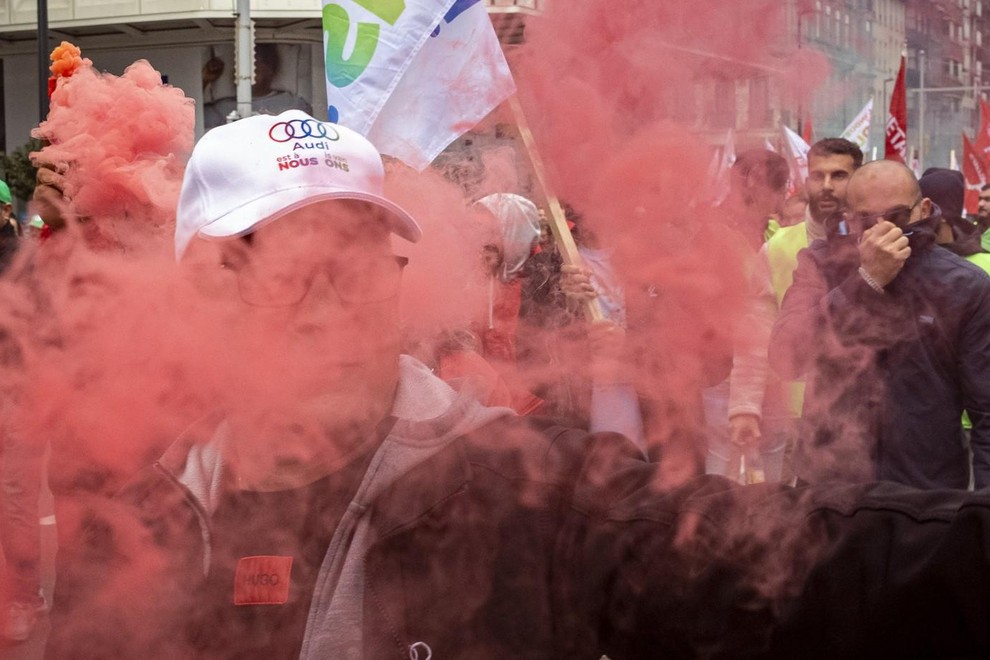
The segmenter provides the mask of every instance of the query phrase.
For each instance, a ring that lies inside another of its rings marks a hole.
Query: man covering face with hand
[[[967,488],[970,476],[969,459],[961,441],[963,409],[968,410],[973,421],[973,465],[977,489],[990,485],[990,300],[990,280],[978,267],[934,244],[940,221],[911,171],[895,161],[876,161],[863,166],[852,176],[847,189],[848,212],[827,222],[828,240],[816,243],[800,255],[794,283],[785,296],[770,352],[771,364],[781,373],[793,377],[809,374],[797,460],[798,477],[813,482],[835,479],[863,481],[885,479],[923,488]]]

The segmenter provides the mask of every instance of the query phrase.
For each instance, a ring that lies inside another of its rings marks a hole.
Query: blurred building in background
[[[694,82],[690,90],[658,91],[658,105],[672,118],[689,127],[711,146],[721,144],[731,128],[740,147],[770,142],[779,145],[782,125],[805,133],[810,122],[815,138],[839,134],[871,98],[875,104],[868,155],[883,155],[884,122],[902,51],[908,55],[909,147],[920,150],[924,165],[948,165],[950,150],[960,151],[960,134],[978,126],[978,97],[986,95],[984,75],[990,60],[990,0],[783,0],[775,28],[759,62],[708,52],[689,41],[667,45],[689,53]],[[50,48],[64,38],[80,46],[99,68],[116,73],[138,58],[148,58],[169,81],[197,101],[198,130],[203,131],[202,104],[233,92],[234,13],[232,0],[49,0]],[[321,67],[322,36],[320,0],[250,0],[255,42],[277,43],[282,61],[279,85],[306,99],[319,114],[326,101]],[[0,152],[10,152],[26,142],[39,114],[36,91],[39,81],[36,51],[36,0],[12,0],[0,6]],[[527,23],[536,19],[552,0],[484,0],[503,46],[510,48],[525,41]],[[827,82],[806,99],[782,88],[779,74],[804,49],[822,53],[832,69]],[[226,61],[224,77],[208,86],[203,82],[203,65],[213,57]],[[503,140],[490,130],[486,139]]]
[[[971,137],[978,125],[979,97],[986,97],[984,70],[990,71],[990,23],[986,14],[990,6],[984,8],[984,0],[906,0],[906,36],[908,59],[908,114],[910,144],[921,151],[921,166],[948,166],[951,149],[961,158],[961,132],[966,131]]]

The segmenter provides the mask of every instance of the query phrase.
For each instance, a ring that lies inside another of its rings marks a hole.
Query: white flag
[[[385,104],[368,137],[382,152],[396,157],[420,171],[424,169],[455,139],[472,128],[515,91],[515,85],[484,3],[479,0],[457,0],[417,55]]]
[[[415,57],[456,0],[323,0],[322,20],[329,120],[346,126],[367,136],[382,109]]]
[[[728,197],[730,190],[730,170],[736,158],[734,129],[730,128],[727,132],[723,146],[714,150],[707,174],[708,188],[708,199],[712,206],[719,206]]]
[[[859,113],[845,129],[840,136],[856,144],[861,150],[865,150],[869,137],[869,131],[872,118],[873,99],[870,99]]]
[[[803,138],[787,126],[783,126],[784,136],[784,154],[790,166],[791,172],[791,180],[797,190],[803,186],[808,174],[808,161],[807,156],[810,146],[805,142]]]

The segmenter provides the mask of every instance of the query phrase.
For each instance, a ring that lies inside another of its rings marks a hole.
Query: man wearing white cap
[[[795,655],[809,647],[831,656],[908,654],[949,644],[956,655],[987,649],[990,591],[966,587],[990,582],[990,562],[980,541],[990,529],[990,497],[971,493],[966,516],[955,516],[965,494],[921,494],[885,484],[834,492],[739,488],[714,476],[673,491],[660,490],[655,469],[625,437],[613,434],[587,434],[526,419],[461,398],[417,361],[399,355],[397,299],[401,261],[389,250],[389,231],[411,241],[421,234],[414,220],[382,196],[383,166],[373,146],[352,131],[291,111],[275,117],[256,116],[211,131],[199,142],[188,165],[179,207],[176,253],[198,275],[204,297],[239,312],[230,341],[259,328],[278,329],[262,347],[274,372],[229,385],[238,393],[220,416],[189,430],[158,462],[121,493],[112,508],[94,515],[77,569],[59,576],[50,657],[397,658],[597,658]],[[945,602],[966,604],[969,629],[962,624]]]

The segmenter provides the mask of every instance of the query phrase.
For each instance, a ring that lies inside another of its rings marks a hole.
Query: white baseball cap
[[[178,204],[175,238],[176,259],[180,259],[194,237],[217,239],[244,235],[269,222],[304,206],[327,200],[360,200],[373,203],[390,211],[384,218],[392,232],[414,243],[422,236],[421,228],[406,211],[383,196],[384,169],[380,154],[368,140],[346,127],[316,120],[300,110],[290,110],[276,116],[257,115],[209,130],[196,144],[186,167]]]

